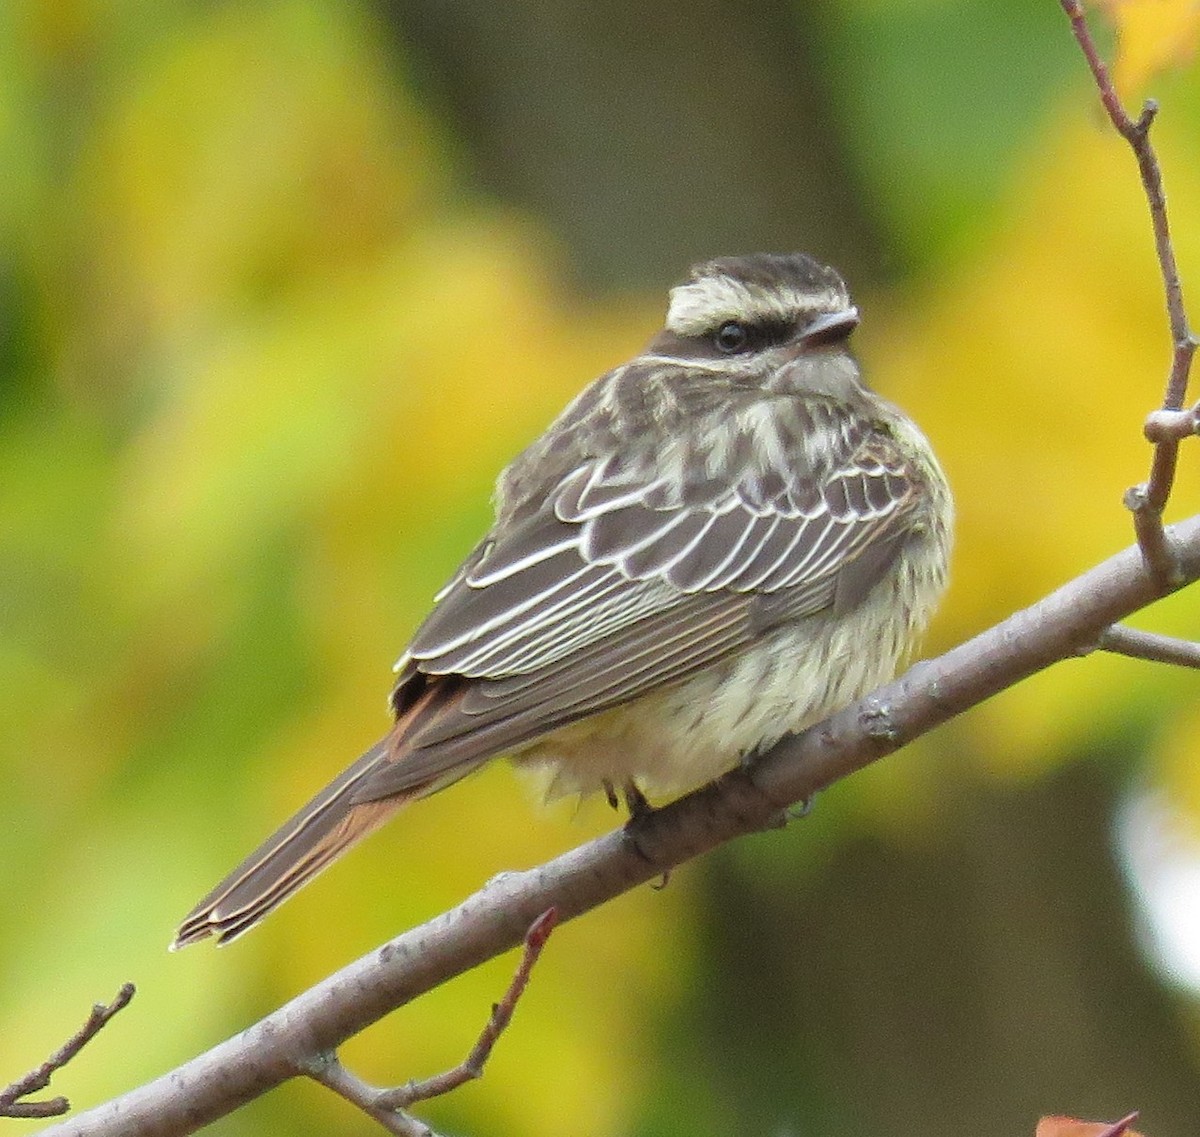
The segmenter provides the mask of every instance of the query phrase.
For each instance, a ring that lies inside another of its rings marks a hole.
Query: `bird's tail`
[[[171,946],[173,951],[214,934],[222,944],[245,932],[353,845],[374,831],[407,802],[421,795],[423,787],[377,800],[354,802],[354,790],[388,760],[395,738],[389,733],[301,809],[198,903],[183,921]]]

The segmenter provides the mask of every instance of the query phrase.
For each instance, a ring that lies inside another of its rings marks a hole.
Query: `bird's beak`
[[[835,342],[846,338],[857,326],[860,320],[858,309],[853,306],[843,310],[821,314],[812,319],[801,333],[800,340],[806,347]]]

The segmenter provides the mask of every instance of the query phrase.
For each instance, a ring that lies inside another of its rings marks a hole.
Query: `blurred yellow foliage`
[[[1200,30],[1200,10],[1192,0],[1099,0],[1116,29],[1118,38],[1118,52],[1113,67],[1114,84],[1124,97],[1135,96],[1152,77],[1164,70],[1191,62],[1195,55],[1197,35]]]

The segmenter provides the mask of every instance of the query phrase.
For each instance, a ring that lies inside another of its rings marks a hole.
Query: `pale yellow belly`
[[[835,622],[825,615],[778,631],[751,648],[712,669],[544,736],[513,755],[521,765],[541,769],[548,801],[569,794],[589,794],[633,780],[652,798],[670,798],[701,786],[735,766],[743,757],[828,716],[892,677],[910,644],[916,614],[908,604],[897,604],[883,620],[875,606],[867,605]]]

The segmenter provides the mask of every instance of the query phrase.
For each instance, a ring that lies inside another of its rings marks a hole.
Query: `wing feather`
[[[578,534],[564,526],[564,531],[555,538],[547,539],[544,533],[525,534],[525,541],[515,539],[504,543],[502,547],[488,550],[465,575],[466,582],[472,587],[485,588],[529,569],[578,543]]]
[[[607,600],[628,592],[622,579],[595,565],[576,589],[562,589],[543,597],[544,602],[529,609],[508,612],[503,628],[461,646],[457,651],[439,653],[423,670],[438,674],[453,673],[472,677],[495,674],[499,664],[489,661],[511,650],[518,650],[531,641],[544,644],[547,651],[552,651],[555,637],[567,636],[576,623],[590,623],[594,611],[602,610]]]
[[[590,599],[551,626],[523,627],[521,636],[508,641],[498,649],[472,662],[472,668],[484,676],[506,673],[524,674],[541,668],[585,647],[594,640],[601,639],[646,614],[662,607],[662,600],[653,589],[631,589],[613,578],[606,593]]]
[[[744,578],[749,567],[769,544],[783,522],[779,515],[759,515],[754,518],[743,539],[736,549],[721,573],[714,578],[709,587],[713,589],[728,589],[736,581]]]
[[[681,520],[679,525],[668,530],[664,528],[658,532],[655,540],[624,557],[623,568],[626,575],[632,579],[639,580],[661,575],[663,569],[668,568],[687,553],[704,535],[710,520],[709,514],[705,511],[681,508],[676,511]]]
[[[757,586],[760,591],[775,592],[787,586],[789,580],[803,578],[807,573],[809,566],[843,531],[832,515],[826,514],[821,517],[807,521],[798,530],[799,541],[771,574]]]
[[[731,551],[739,545],[748,525],[755,518],[750,511],[733,502],[727,511],[714,513],[700,540],[693,543],[684,555],[677,557],[667,566],[663,566],[662,573],[672,586],[689,593],[704,591],[726,562]]]
[[[845,560],[848,548],[863,533],[850,523],[834,519],[820,544],[810,549],[805,559],[780,578],[769,591],[778,591],[799,585],[808,580],[820,579],[830,574],[830,569]]]
[[[731,587],[747,591],[771,591],[767,583],[782,567],[791,563],[798,550],[802,552],[805,539],[813,537],[809,529],[813,519],[785,518],[774,538],[764,543],[764,547],[742,576],[732,583]]]
[[[554,601],[570,602],[572,594],[603,580],[607,575],[604,568],[590,564],[569,551],[543,561],[516,577],[509,577],[487,589],[472,587],[468,582],[453,589],[434,610],[417,634],[408,652],[416,659],[437,660],[463,645],[476,644],[492,633],[498,634],[516,618],[540,606],[550,607]]]

